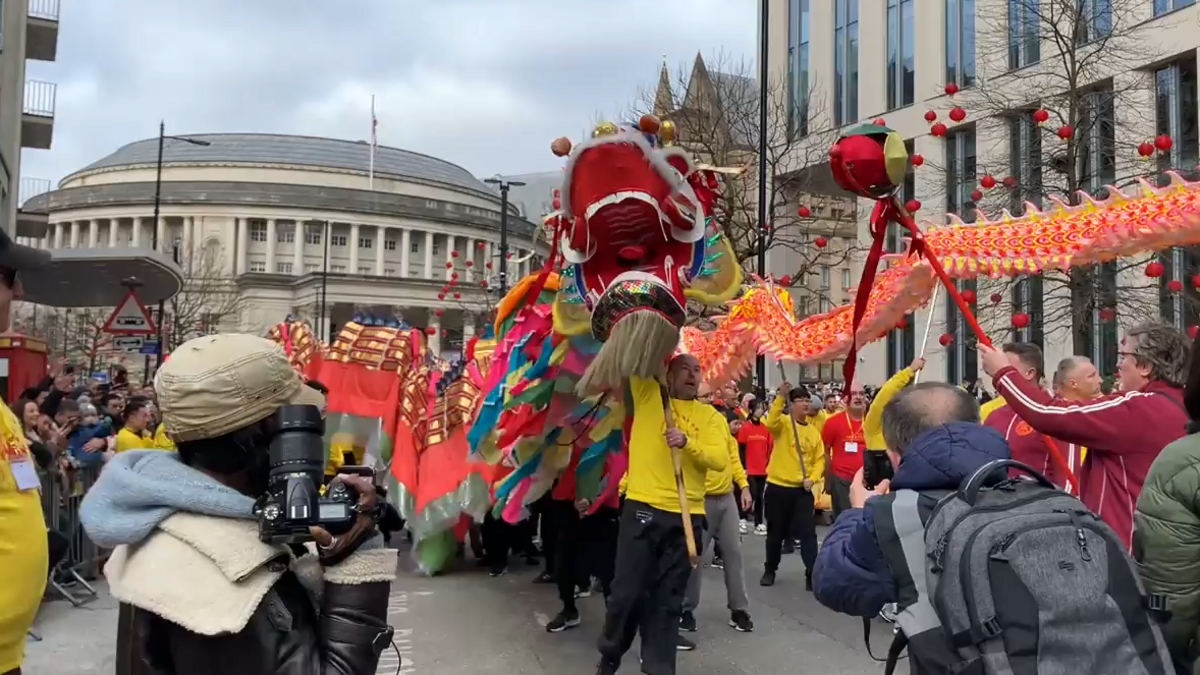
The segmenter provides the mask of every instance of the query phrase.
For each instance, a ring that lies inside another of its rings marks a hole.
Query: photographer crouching
[[[381,505],[370,476],[341,474],[331,485],[326,499],[317,498],[324,464],[321,412],[325,397],[302,382],[278,345],[251,335],[224,334],[193,339],[178,347],[156,375],[155,385],[166,430],[179,452],[135,451],[120,454],[109,463],[83,502],[80,518],[95,544],[115,549],[104,570],[112,595],[120,601],[116,675],[300,674],[363,675],[375,672],[380,654],[392,642],[387,613],[390,584],[395,575],[396,551],[384,548],[376,527]]]

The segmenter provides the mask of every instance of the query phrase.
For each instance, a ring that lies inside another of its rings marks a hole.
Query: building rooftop
[[[212,145],[199,146],[188,143],[168,140],[164,148],[164,163],[220,163],[285,164],[354,171],[367,173],[370,166],[370,147],[367,142],[305,136],[253,133],[215,133],[211,134],[188,134],[188,138],[206,141]],[[376,148],[374,168],[377,176],[438,183],[496,197],[496,193],[465,169],[449,162],[419,153],[381,145]],[[139,165],[153,165],[157,162],[158,141],[157,137],[130,143],[76,172],[71,176],[100,169]]]

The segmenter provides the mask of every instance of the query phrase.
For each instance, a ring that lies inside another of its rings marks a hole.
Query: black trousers
[[[582,531],[582,520],[573,502],[564,500],[553,500],[548,503],[542,515],[542,525],[544,549],[547,561],[553,559],[555,580],[564,609],[569,610],[575,609],[575,593],[577,588],[588,584],[589,575],[582,549],[584,539]],[[554,547],[552,550],[546,543],[545,537],[552,532]]]
[[[602,658],[616,669],[640,628],[641,640],[642,672],[651,675],[675,675],[678,628],[687,583],[691,570],[681,515],[660,510],[646,504],[630,500],[626,502],[620,521],[614,579],[603,630],[598,645]],[[703,516],[693,516],[693,529],[697,534],[704,530]]]
[[[767,526],[765,570],[769,572],[777,571],[782,555],[783,544],[786,538],[793,537],[798,530],[802,558],[807,572],[811,571],[815,562],[818,550],[815,525],[814,496],[812,492],[800,487],[785,487],[768,483],[765,492],[765,509]]]
[[[834,521],[844,511],[850,508],[849,492],[850,482],[833,474],[829,474],[826,481],[831,498],[831,505]]]
[[[755,527],[763,523],[764,507],[764,492],[767,484],[765,475],[748,475],[749,488],[753,498],[753,515]]]

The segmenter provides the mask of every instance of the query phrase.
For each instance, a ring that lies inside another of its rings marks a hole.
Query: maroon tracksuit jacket
[[[1055,400],[1046,392],[1021,377],[1014,367],[1005,367],[994,376],[994,385],[1017,415],[1037,431],[1069,443],[1085,446],[1089,449],[1080,474],[1082,502],[1113,528],[1128,548],[1132,539],[1134,509],[1151,464],[1166,445],[1186,435],[1187,416],[1182,403],[1182,390],[1162,382],[1152,382],[1141,390],[1114,394],[1084,403]]]

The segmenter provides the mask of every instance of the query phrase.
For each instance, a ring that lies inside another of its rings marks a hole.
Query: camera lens
[[[278,409],[275,416],[275,428],[270,447],[271,474],[282,472],[314,472],[318,477],[323,473],[325,462],[324,441],[323,443],[324,425],[320,410],[316,406],[306,405],[288,405]]]

